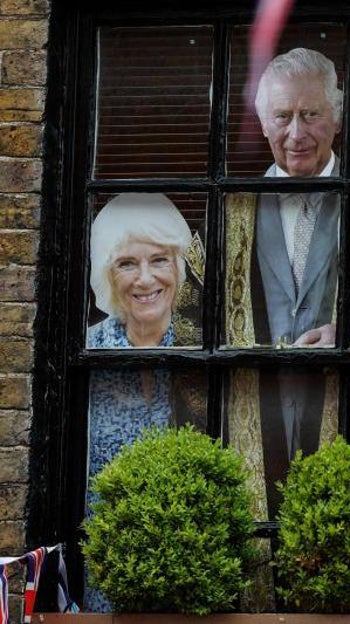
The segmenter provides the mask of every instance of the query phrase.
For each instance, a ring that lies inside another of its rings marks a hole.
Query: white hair
[[[164,195],[160,193],[122,193],[108,202],[100,211],[92,224],[90,250],[91,267],[90,282],[96,298],[96,306],[108,315],[122,316],[115,293],[112,288],[111,267],[122,247],[131,239],[166,246],[174,251],[177,268],[179,287],[185,280],[185,257],[192,240],[191,231],[186,221],[174,204]]]
[[[268,93],[272,80],[286,77],[291,78],[307,74],[311,74],[320,78],[323,80],[326,98],[332,108],[334,121],[339,122],[342,112],[343,92],[337,88],[337,75],[335,69],[334,63],[320,52],[314,50],[303,48],[295,48],[284,54],[276,56],[267,66],[260,79],[255,100],[255,105],[258,116],[263,121],[266,117],[266,106],[268,98]]]

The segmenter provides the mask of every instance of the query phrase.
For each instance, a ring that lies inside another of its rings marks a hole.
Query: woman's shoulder
[[[108,317],[98,323],[88,328],[87,337],[87,348],[116,348],[126,346],[125,343],[126,337],[123,325],[122,325],[117,317]]]

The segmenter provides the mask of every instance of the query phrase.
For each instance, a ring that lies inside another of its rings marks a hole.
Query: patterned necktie
[[[317,206],[311,204],[309,196],[305,195],[302,198],[302,205],[300,208],[295,225],[294,236],[294,255],[292,269],[297,292],[299,292],[303,277],[304,270],[309,250],[311,237],[314,229],[317,215]]]

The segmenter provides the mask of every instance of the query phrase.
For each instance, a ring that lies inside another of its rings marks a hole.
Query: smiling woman
[[[174,251],[169,247],[140,241],[135,238],[130,238],[130,242],[121,249],[111,269],[115,297],[118,298],[121,313],[120,317],[124,323],[130,343],[135,346],[158,345],[171,322],[172,308],[177,288],[178,278]]]
[[[191,230],[185,219],[170,199],[161,193],[121,193],[104,205],[93,222],[91,232],[91,268],[90,283],[95,296],[96,305],[107,317],[88,328],[87,344],[88,348],[165,347],[195,343],[191,329],[191,320],[182,318],[177,307],[183,311],[183,300],[187,296],[182,292],[186,278],[186,255],[193,246]],[[198,429],[206,429],[206,378],[199,372],[175,374],[165,368],[122,370],[107,368],[91,371],[89,387],[89,408],[88,473],[90,478],[118,453],[123,445],[131,443],[140,436],[144,429],[152,426],[163,427],[168,424],[177,425],[192,421]],[[89,611],[106,612],[112,609],[104,595],[90,587],[87,581],[84,596],[84,606]],[[89,516],[93,496],[90,489],[87,494],[87,512]]]
[[[172,346],[177,340],[174,317],[178,294],[186,276],[185,258],[192,239],[190,228],[178,209],[165,195],[157,193],[122,193],[106,204],[94,221],[91,234],[91,285],[95,294],[97,307],[109,316],[104,320],[88,329],[88,346],[94,348]]]

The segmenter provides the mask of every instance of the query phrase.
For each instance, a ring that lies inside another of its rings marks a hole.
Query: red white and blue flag
[[[0,557],[0,624],[9,624],[8,593],[8,587],[7,566],[16,561],[27,566],[26,577],[26,582],[24,594],[24,624],[30,624],[34,609],[36,596],[39,584],[40,576],[46,556],[57,549],[59,553],[58,570],[57,605],[59,611],[64,612],[76,613],[80,611],[79,607],[71,599],[68,592],[67,574],[62,552],[61,543],[51,547],[42,547],[18,557]]]
[[[44,547],[39,548],[26,554],[24,558],[27,565],[27,570],[26,583],[24,595],[25,608],[24,609],[24,624],[30,624],[35,602],[40,576],[42,566],[48,550]]]
[[[8,590],[7,569],[7,564],[0,564],[0,624],[7,624],[8,620]]]

